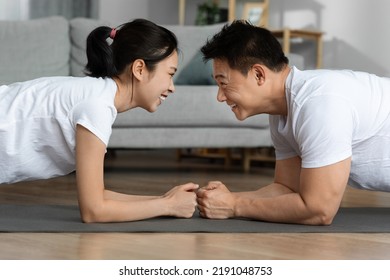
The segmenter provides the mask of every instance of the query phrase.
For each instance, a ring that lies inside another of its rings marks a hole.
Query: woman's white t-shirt
[[[116,83],[111,79],[85,77],[81,78],[71,77],[48,77],[4,86],[0,86],[0,183],[11,183],[19,181],[49,178],[70,173],[75,170],[76,125],[82,125],[94,134],[107,146],[112,130],[112,125],[117,115],[117,111],[114,105],[114,100],[117,89]]]
[[[288,116],[270,116],[270,125],[272,138],[276,149],[276,156],[278,160],[299,156],[302,160],[302,168],[318,168],[339,162],[352,156],[352,163],[349,184],[354,187],[375,190],[390,191],[390,79],[380,77],[367,73],[344,70],[319,70],[301,71],[293,67],[286,82],[286,92],[288,111]]]

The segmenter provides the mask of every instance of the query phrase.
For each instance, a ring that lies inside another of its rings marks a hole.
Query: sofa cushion
[[[114,128],[108,146],[110,148],[154,148],[152,149],[161,148],[226,148],[261,147],[271,147],[272,143],[269,129],[263,129],[247,127],[233,127],[229,128],[221,127],[164,127],[151,129],[150,127],[138,127],[129,129],[125,128]]]
[[[87,63],[86,50],[86,40],[90,32],[94,29],[100,26],[110,26],[107,22],[100,20],[91,19],[85,18],[74,18],[76,19],[71,19],[69,23],[70,27],[70,39],[72,43],[71,49],[70,62],[70,75],[78,77],[81,76],[85,76],[84,71]]]
[[[68,21],[62,17],[52,17],[48,18],[20,21],[1,21],[0,26],[0,84],[8,84],[19,81],[23,81],[45,76],[60,76],[69,75],[69,66],[68,62],[70,49]]]
[[[178,39],[180,52],[178,69],[174,81],[181,78],[181,71],[187,71],[186,80],[189,84],[199,84],[199,81],[204,81],[206,82],[201,84],[210,84],[210,77],[211,63],[201,66],[199,62],[201,61],[202,57],[199,49],[206,43],[207,39],[209,39],[221,30],[225,23],[220,23],[220,24],[201,26],[183,25],[185,26],[177,25],[163,25],[168,29],[174,33]],[[191,69],[199,68],[199,71],[192,71]],[[196,76],[196,78],[191,79],[190,75]],[[185,82],[180,82],[177,84],[185,84]]]
[[[203,60],[203,56],[200,50],[199,50],[186,66],[182,70],[179,74],[175,76],[174,80],[176,85],[217,85],[213,77],[213,65],[211,60],[204,62]]]

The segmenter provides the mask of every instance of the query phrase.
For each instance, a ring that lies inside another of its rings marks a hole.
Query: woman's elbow
[[[100,207],[85,207],[82,209],[80,209],[80,213],[81,219],[83,223],[97,223],[104,222],[104,219],[102,219],[103,215],[102,216],[102,211]]]

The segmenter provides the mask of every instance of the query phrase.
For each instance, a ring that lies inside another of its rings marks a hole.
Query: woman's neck
[[[133,103],[133,82],[131,78],[126,75],[121,75],[117,77],[112,77],[115,82],[117,86],[117,91],[115,97],[115,106],[118,112],[123,112],[133,108],[136,107]]]

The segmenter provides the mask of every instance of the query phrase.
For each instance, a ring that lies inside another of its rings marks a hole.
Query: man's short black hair
[[[289,62],[283,51],[279,42],[268,29],[255,26],[246,21],[240,20],[235,20],[230,24],[226,24],[219,33],[216,34],[200,49],[203,54],[204,61],[217,58],[218,59],[226,60],[231,68],[239,71],[246,76],[251,67],[255,64],[263,64],[271,70],[277,72],[281,71]]]

